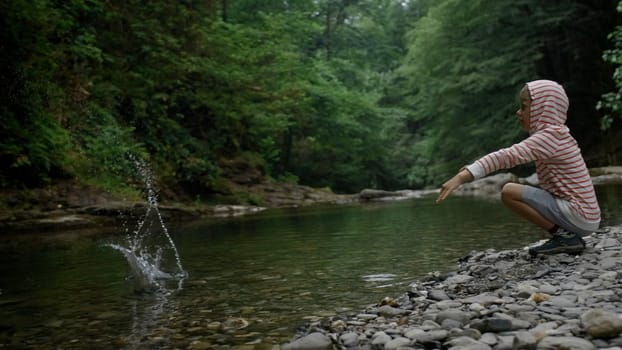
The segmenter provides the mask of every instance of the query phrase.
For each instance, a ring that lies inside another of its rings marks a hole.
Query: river
[[[453,197],[438,206],[431,197],[404,201],[272,210],[236,218],[209,219],[187,223],[168,224],[168,230],[178,249],[187,276],[181,289],[167,294],[134,292],[128,279],[128,265],[120,253],[105,245],[123,239],[127,228],[49,233],[5,234],[0,239],[0,348],[50,349],[235,348],[267,348],[291,339],[297,325],[321,320],[325,317],[359,311],[385,297],[397,297],[407,290],[410,283],[433,271],[448,271],[455,268],[457,259],[474,250],[520,248],[545,237],[541,232],[517,218],[496,199]],[[603,212],[603,226],[622,224],[622,186],[598,187],[598,194]]]

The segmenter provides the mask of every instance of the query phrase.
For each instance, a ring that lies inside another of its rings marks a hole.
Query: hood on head
[[[551,126],[558,126],[565,125],[569,104],[569,100],[563,87],[556,82],[548,80],[538,80],[526,83],[531,100],[530,115],[530,133],[538,131]]]

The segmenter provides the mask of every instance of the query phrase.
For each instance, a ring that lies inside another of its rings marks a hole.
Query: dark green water
[[[213,219],[168,227],[189,277],[185,280],[182,289],[167,295],[134,293],[128,280],[128,264],[121,255],[103,244],[122,239],[124,230],[64,232],[60,234],[39,233],[0,236],[0,348],[65,349],[168,348],[209,345],[214,348],[247,344],[244,349],[285,342],[293,335],[296,325],[326,316],[347,312],[356,312],[386,296],[395,297],[406,291],[411,282],[432,271],[444,271],[456,268],[456,260],[473,250],[519,248],[544,237],[538,230],[518,219],[496,200],[453,197],[438,207],[431,198],[396,202],[267,211],[255,215],[228,219]],[[598,188],[605,226],[622,223],[621,187]],[[247,321],[249,326],[235,330],[240,319]]]

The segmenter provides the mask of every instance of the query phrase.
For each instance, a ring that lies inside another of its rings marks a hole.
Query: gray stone
[[[538,307],[537,305],[537,310],[538,310],[544,313],[555,314],[559,314],[560,312],[560,310],[549,306],[539,305]]]
[[[572,336],[580,333],[582,329],[581,330],[580,321],[578,320],[566,320],[566,323],[562,325],[553,331],[550,335],[557,335]]]
[[[563,315],[568,318],[573,318],[578,319],[584,312],[585,314],[586,309],[582,307],[572,307],[570,308],[565,308],[562,312]]]
[[[618,277],[618,272],[616,271],[607,271],[600,275],[599,274],[599,279],[609,281],[615,281]]]
[[[453,338],[464,336],[477,340],[481,338],[481,332],[476,329],[470,328],[466,328],[462,329],[456,329],[450,330],[449,335],[452,339]]]
[[[479,313],[487,309],[482,305],[478,303],[473,303],[469,305],[469,310],[472,311]]]
[[[511,312],[515,313],[534,310],[535,308],[533,305],[529,304],[507,304],[503,306],[505,307],[504,308]]]
[[[514,336],[510,335],[506,336],[498,336],[498,341],[496,345],[494,347],[495,350],[511,350],[513,346]]]
[[[423,312],[423,314],[421,318],[425,321],[432,321],[436,320],[436,317],[439,311],[438,310],[434,310],[431,306],[430,308]]]
[[[620,246],[620,242],[618,239],[612,238],[605,238],[597,243],[594,248],[597,249],[606,249],[616,247],[616,248]]]
[[[340,343],[347,347],[352,347],[358,344],[359,335],[355,332],[347,332],[343,334],[339,337],[339,339]]]
[[[493,333],[484,333],[478,340],[481,342],[491,346],[497,344],[498,340],[497,336]]]
[[[372,346],[376,347],[378,346],[382,346],[379,348],[383,348],[387,342],[388,343],[393,338],[384,332],[381,331],[374,334],[372,342]]]
[[[503,304],[504,300],[496,296],[485,294],[481,294],[479,295],[462,299],[462,302],[466,304],[470,304],[475,303],[480,304],[486,307],[487,307],[493,304]]]
[[[530,328],[532,324],[531,322],[525,320],[515,319],[517,318],[512,318],[511,320],[512,326],[512,330],[518,330]]]
[[[411,344],[411,340],[407,338],[402,337],[398,337],[396,338],[391,340],[385,344],[384,348],[387,350],[394,350],[404,346],[408,346]]]
[[[403,334],[407,337],[414,340],[418,339],[419,336],[422,336],[427,332],[422,329],[416,328],[407,331]]]
[[[532,350],[536,349],[536,345],[537,341],[533,334],[529,332],[525,331],[519,331],[514,335],[513,346],[513,350]]]
[[[514,329],[511,321],[512,320],[498,317],[492,317],[490,318],[473,320],[468,327],[476,329],[483,333],[488,332],[494,332],[496,333],[501,332],[510,331]]]
[[[468,323],[470,319],[470,314],[460,310],[454,309],[450,309],[448,310],[444,310],[438,313],[435,321],[440,324],[446,319],[450,319],[458,322],[463,325]]]
[[[577,294],[573,291],[563,291],[560,296],[575,304],[576,305],[578,299]]]
[[[497,317],[492,317],[485,320],[486,322],[486,331],[495,332],[502,332],[509,331],[514,329],[512,322],[513,321],[508,319]]]
[[[464,324],[460,322],[452,319],[446,319],[442,321],[441,326],[444,329],[449,330],[457,328],[461,328],[463,325]]]
[[[417,336],[415,340],[421,343],[429,343],[439,341],[441,341],[447,338],[449,334],[450,333],[446,330],[442,329],[438,329],[436,330],[432,330],[428,331],[423,334]]]
[[[557,308],[561,308],[574,307],[577,305],[575,303],[564,297],[560,296],[556,296],[554,297],[553,297],[549,300],[542,303],[542,305],[545,305]]]
[[[506,314],[502,313],[495,313],[493,317],[498,318],[509,320],[511,323],[511,330],[516,330],[530,328],[531,324],[530,322],[518,319]]]
[[[516,314],[516,318],[525,321],[529,322],[531,324],[535,324],[542,321],[541,318],[540,313],[536,311],[531,311],[527,312],[520,312]]]
[[[555,314],[542,313],[541,316],[543,319],[551,321],[565,321],[566,319],[564,316]]]
[[[558,350],[562,349],[567,350],[595,350],[596,348],[592,343],[584,339],[576,337],[563,337],[545,336],[537,345],[537,350]]]
[[[559,292],[560,288],[556,286],[551,285],[547,283],[543,284],[541,284],[538,289],[539,292],[551,295],[557,294]]]
[[[461,348],[472,345],[479,344],[480,344],[478,341],[469,337],[461,336],[463,337],[460,337],[454,338],[448,341],[443,344],[445,347],[451,348],[456,347]]]
[[[440,310],[455,309],[459,308],[462,306],[462,302],[453,300],[442,300],[444,301],[440,301],[433,305],[435,306]]]
[[[387,317],[391,317],[410,314],[412,312],[409,310],[407,310],[399,308],[392,307],[388,305],[383,305],[375,310],[379,315]]]
[[[587,334],[596,338],[604,338],[615,337],[622,333],[622,320],[618,315],[599,309],[593,309],[595,310],[590,310],[581,315],[581,321]]]
[[[332,341],[325,335],[319,332],[315,332],[289,343],[282,346],[282,350],[327,350],[332,349]]]
[[[490,346],[486,344],[473,340],[473,342],[468,342],[470,341],[466,340],[463,342],[459,342],[455,345],[451,345],[447,343],[444,345],[448,346],[450,350],[492,350]],[[465,339],[469,339],[471,338],[465,337]],[[460,339],[458,338],[451,341],[457,340]]]
[[[392,336],[403,333],[403,330],[398,329],[394,328],[388,328],[384,329],[384,332]],[[389,324],[392,325],[394,324]]]
[[[437,329],[441,328],[441,326],[437,323],[431,320],[425,320],[421,326],[421,330],[422,329],[426,331]]]
[[[467,275],[458,275],[447,278],[445,281],[446,284],[450,286],[459,284],[463,284],[468,282],[472,280],[474,277]]]
[[[620,260],[618,257],[607,257],[609,258],[605,258],[600,262],[600,266],[601,266],[603,270],[609,270],[615,268]]]
[[[363,320],[372,320],[378,317],[378,315],[376,314],[366,313],[362,313],[364,314],[358,314],[356,317]]]
[[[526,299],[530,297],[530,296],[538,291],[537,287],[533,285],[532,281],[526,281],[528,282],[519,283],[516,288],[516,296],[520,298]]]
[[[469,327],[470,328],[476,329],[482,333],[488,332],[487,331],[487,321],[486,321],[482,319],[475,319],[470,322]]]
[[[441,301],[445,300],[449,300],[451,299],[447,294],[445,291],[436,289],[429,291],[429,293],[428,298],[434,300]]]

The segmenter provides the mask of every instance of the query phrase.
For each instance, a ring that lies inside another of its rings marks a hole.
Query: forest
[[[622,68],[621,2],[577,0],[217,0],[146,1],[128,0],[7,0],[0,2],[0,60],[0,189],[23,189],[46,186],[64,180],[76,181],[114,192],[132,187],[132,158],[148,162],[160,185],[193,198],[208,199],[215,194],[228,192],[234,183],[260,181],[257,177],[238,181],[245,172],[276,181],[328,188],[337,193],[353,193],[365,188],[398,189],[438,186],[458,169],[483,154],[525,138],[516,121],[517,93],[525,82],[537,79],[555,79],[565,87],[571,102],[568,125],[583,150],[588,166],[614,165],[622,155]]]

